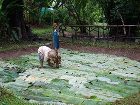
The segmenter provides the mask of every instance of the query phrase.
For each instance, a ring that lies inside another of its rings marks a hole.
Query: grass
[[[112,48],[127,48],[125,49],[130,48],[130,49],[133,48],[140,48],[140,44],[132,42],[119,42],[111,41],[99,40],[95,40],[83,39],[73,40],[69,38],[70,39],[66,38],[68,39],[61,37],[60,40],[61,40],[65,43],[71,45],[75,45],[88,46],[97,47]]]
[[[12,93],[9,91],[5,89],[0,87],[0,105],[38,105],[36,104],[29,103],[22,99],[17,97]],[[135,94],[129,97],[127,97],[121,100],[119,100],[113,103],[109,103],[106,105],[140,105],[140,93],[136,93],[138,94]]]
[[[29,41],[23,41],[19,42],[0,42],[0,51],[6,51],[19,49],[24,48],[35,47],[39,46],[38,43]]]
[[[110,105],[140,105],[140,93],[136,93],[138,94],[134,94],[121,100],[119,100],[113,103],[110,103]],[[108,105],[109,105],[109,104],[108,103]]]
[[[47,37],[48,40],[52,40],[52,34],[53,30],[51,26],[47,26],[43,27],[39,28],[41,27],[33,27],[32,29],[32,33],[38,36],[39,37],[45,38],[46,39]]]
[[[36,104],[29,103],[22,99],[15,96],[14,94],[7,90],[1,87],[0,88],[0,105],[38,105]]]
[[[24,49],[32,47],[38,47],[47,43],[49,41],[21,41],[19,42],[0,42],[0,52],[3,51],[9,51],[19,49]]]
[[[52,27],[48,26],[46,27],[41,28],[37,27],[33,27],[32,30],[33,34],[35,34],[39,36],[46,36],[47,34],[51,34],[53,30]]]

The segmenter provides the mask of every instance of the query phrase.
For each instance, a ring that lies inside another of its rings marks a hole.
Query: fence
[[[101,40],[99,39],[108,40],[122,40],[126,39],[133,40],[140,39],[140,25],[71,25],[67,26],[63,26],[60,28],[62,33],[63,33],[63,37],[71,37],[73,41],[74,39],[78,40],[76,39],[81,39],[82,37],[82,39],[86,38],[91,39],[96,39]],[[81,30],[84,30],[85,32],[86,33],[81,33]],[[137,30],[137,33],[134,31]]]

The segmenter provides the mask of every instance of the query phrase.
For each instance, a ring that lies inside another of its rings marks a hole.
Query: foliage
[[[54,14],[54,20],[59,20],[59,22],[65,25],[67,25],[73,21],[74,20],[70,20],[70,18],[68,14],[68,12],[66,8],[57,8],[59,9],[55,10],[53,16]]]
[[[49,13],[51,12],[47,11],[43,13],[42,12],[42,8],[46,8],[45,9],[49,8],[53,1],[54,0],[26,0],[24,1],[25,5],[25,13],[24,11],[26,21],[30,23],[35,25],[38,24],[42,24],[47,21],[45,19],[46,15],[46,12],[50,12]],[[48,16],[50,16],[49,14]],[[51,19],[50,17],[49,19]]]
[[[96,22],[100,22],[99,21],[101,18],[102,12],[99,6],[95,2],[88,0],[89,1],[85,0],[81,0],[83,1],[79,0],[74,1],[76,0],[70,0],[66,2],[65,1],[65,6],[68,10],[69,11],[69,15],[75,19],[77,25],[78,23],[79,25],[86,24],[92,24]],[[93,6],[94,5],[96,6]]]
[[[140,4],[140,1],[136,0],[114,0],[116,1],[112,0],[99,0],[97,1],[102,8],[103,11],[105,16],[106,22],[110,25],[139,25],[140,21],[140,16],[139,18],[140,13],[140,9],[138,5]],[[129,31],[127,28],[123,27],[122,29],[119,29],[119,34],[123,35],[122,34],[126,35],[130,32]],[[138,29],[139,28],[134,27],[132,31],[131,30],[131,35],[129,36],[136,36]],[[112,35],[116,33],[116,29],[111,29],[110,32]]]
[[[137,1],[131,0],[122,0],[124,1],[120,0],[112,1],[103,0],[99,0],[98,2],[102,8],[104,12],[105,16],[107,20],[108,24],[113,24],[113,21],[115,21],[119,20],[121,22],[118,22],[118,24],[122,24],[120,15],[121,15],[125,24],[138,24],[138,23],[140,20],[139,21],[139,16],[140,8],[138,6],[140,3],[138,0]],[[133,19],[133,23],[132,21]]]
[[[67,24],[73,22],[71,23],[82,24],[81,22],[87,23],[90,24],[94,24],[92,23],[100,21],[102,15],[101,14],[102,12],[100,7],[96,4],[89,0],[88,1],[86,0],[78,1],[80,0],[75,1],[75,0],[64,1],[58,0],[46,0],[38,1],[36,0],[32,1],[26,0],[25,3],[27,8],[28,8],[27,12],[25,12],[25,16],[29,18],[27,19],[30,19],[30,22],[34,22],[33,21],[37,23],[40,21],[41,23],[46,22],[50,24],[51,22],[49,21],[58,20],[62,23]],[[55,10],[51,11],[47,11],[45,14],[45,11],[43,16],[41,13],[41,9],[44,8],[49,8],[47,7],[51,7]],[[71,18],[71,22],[70,20],[69,18]],[[96,6],[93,6],[94,5]],[[38,17],[40,18],[37,18]]]
[[[89,25],[90,23],[90,25],[95,23],[96,21],[96,23],[101,22],[103,22],[102,18],[103,18],[102,14],[102,10],[99,6],[99,5],[92,1],[89,1],[86,5],[84,9],[82,9],[81,13],[81,17],[85,19],[86,20]]]

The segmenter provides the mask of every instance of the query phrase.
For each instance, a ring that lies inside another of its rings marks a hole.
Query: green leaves
[[[74,22],[73,20],[72,24],[86,25],[87,24],[94,24],[95,22],[99,22],[101,19],[102,11],[98,4],[96,2],[89,0],[70,0],[66,2],[65,3],[65,7],[68,9],[70,17],[74,18]]]

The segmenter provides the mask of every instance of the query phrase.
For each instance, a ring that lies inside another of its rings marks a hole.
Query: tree
[[[27,26],[26,25],[25,21],[24,20],[24,16],[23,12],[24,10],[23,6],[24,8],[24,4],[23,0],[4,0],[2,4],[2,10],[8,20],[7,19],[10,28],[11,34],[10,32],[9,36],[9,40],[11,38],[14,40],[27,39],[29,34],[29,30]],[[11,37],[10,35],[10,34],[13,35]]]
[[[135,25],[139,24],[140,20],[140,9],[139,4],[140,6],[140,1],[138,0],[114,0],[116,1],[112,0],[99,0],[97,1],[102,8],[106,19],[106,22],[110,25]],[[120,34],[126,34],[130,31],[126,28],[122,27],[122,29],[119,29]],[[131,29],[131,35],[134,36],[136,35],[137,29],[136,27],[133,27],[133,29]],[[115,34],[117,30],[113,28],[110,30],[110,34],[112,35],[116,35]]]
[[[50,12],[48,10],[49,6],[50,8],[52,4],[55,0],[26,0],[24,1],[25,3],[24,4],[26,9],[25,10],[25,17],[26,21],[30,22],[32,25],[40,25],[44,23],[45,23],[46,12]]]
[[[96,2],[96,5],[95,2],[90,1],[92,0],[65,0],[67,1],[63,1],[63,5],[66,7],[69,12],[69,16],[74,18],[75,20],[75,24],[80,25],[85,25],[94,24],[92,23],[97,22],[97,20],[99,21],[100,20],[102,11],[97,11],[100,10],[101,10]],[[86,27],[82,26],[81,28],[80,26],[80,29],[82,33],[86,33]],[[96,18],[95,20],[95,16],[97,16]]]

